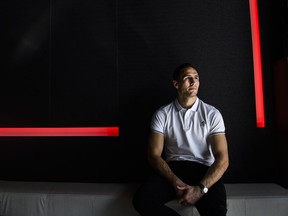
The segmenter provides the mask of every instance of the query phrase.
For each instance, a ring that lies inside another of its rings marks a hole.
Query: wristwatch
[[[208,188],[201,183],[198,183],[199,188],[200,186],[201,192],[202,194],[206,194],[208,192]]]

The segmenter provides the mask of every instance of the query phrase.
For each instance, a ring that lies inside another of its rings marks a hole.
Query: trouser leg
[[[133,205],[136,210],[143,216],[179,216],[179,214],[172,209],[166,206],[165,203],[175,198],[175,194],[174,190],[170,184],[164,179],[156,174],[155,173],[149,180],[139,187],[135,194],[133,198]]]
[[[210,188],[208,193],[204,195],[203,196],[195,205],[197,209],[201,216],[226,216],[227,210],[226,191],[224,185],[221,181],[219,181],[216,183]]]
[[[175,199],[175,192],[171,185],[163,178],[156,174],[156,176],[152,177],[149,181],[142,185],[137,191],[134,196],[133,201],[134,208],[143,216],[171,216],[175,215],[179,216],[179,214],[172,209],[164,205],[170,200]],[[226,193],[224,185],[220,180],[210,188],[208,193],[203,196],[195,205],[197,209],[201,216],[226,216],[227,209],[226,198]],[[169,163],[169,165],[175,174],[186,183],[190,185],[196,185],[202,179],[209,167],[198,163],[192,162],[173,162]]]
[[[202,196],[202,198],[194,205],[197,209],[201,216],[226,216],[227,208],[227,202],[226,191],[223,183],[219,180],[210,188],[208,193]],[[191,185],[195,185],[199,183],[209,168],[209,167],[198,163],[185,161],[183,162],[173,162],[169,164],[175,174],[179,177],[186,183]]]

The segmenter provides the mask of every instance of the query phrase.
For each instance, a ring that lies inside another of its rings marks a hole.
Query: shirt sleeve
[[[161,110],[157,110],[154,114],[152,118],[150,126],[151,130],[157,133],[165,134],[164,133],[165,116],[165,115]]]
[[[215,109],[211,116],[211,125],[210,134],[212,135],[214,134],[225,133],[225,126],[223,118],[219,110]]]

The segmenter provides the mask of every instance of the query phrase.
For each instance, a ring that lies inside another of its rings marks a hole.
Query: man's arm
[[[223,175],[227,169],[229,164],[228,151],[227,141],[226,138],[225,134],[218,134],[216,135],[212,135],[210,138],[212,151],[215,158],[215,161],[207,171],[202,180],[201,181],[202,184],[209,188],[219,180]],[[179,201],[184,204],[195,204],[203,195],[200,190],[200,186],[193,186],[188,185],[179,188],[185,193]]]
[[[164,138],[163,134],[158,133],[151,131],[149,138],[148,147],[148,161],[154,170],[162,175],[172,184],[175,189],[176,190],[177,190],[177,186],[182,186],[186,185],[184,182],[175,175],[166,162],[162,157],[162,155],[164,144]]]
[[[212,135],[210,138],[212,151],[215,158],[215,161],[208,170],[207,172],[201,181],[202,184],[209,188],[219,180],[223,175],[227,169],[229,165],[228,147],[226,138],[225,134],[215,134],[217,135]]]

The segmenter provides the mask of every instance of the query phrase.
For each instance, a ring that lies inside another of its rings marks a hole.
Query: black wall
[[[203,100],[214,105],[221,111],[225,121],[230,155],[230,167],[225,176],[226,182],[277,182],[281,180],[279,165],[279,147],[276,137],[273,87],[271,65],[279,57],[279,51],[271,48],[279,41],[273,30],[276,6],[261,0],[259,4],[263,66],[266,124],[265,128],[256,128],[252,48],[249,9],[249,1],[235,0],[203,1],[189,0],[178,1],[174,0],[158,1],[106,0],[100,1],[82,0],[41,1],[16,0],[2,3],[1,10],[1,88],[0,127],[91,126],[120,126],[120,137],[12,137],[0,138],[1,166],[0,179],[17,180],[107,182],[140,181],[147,170],[145,152],[147,137],[151,116],[158,107],[174,99],[175,93],[172,87],[172,72],[175,67],[184,62],[191,62],[199,70],[201,81],[199,97]]]

